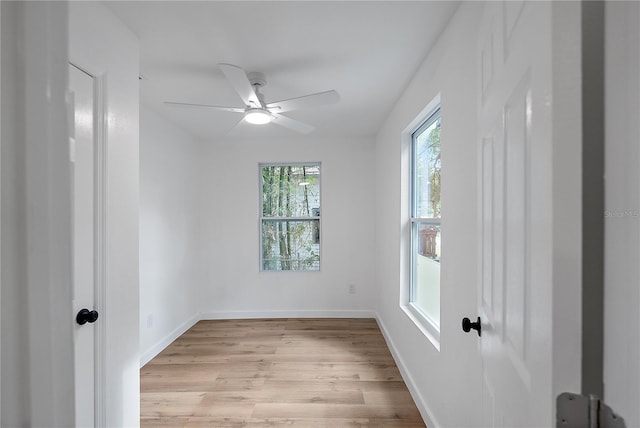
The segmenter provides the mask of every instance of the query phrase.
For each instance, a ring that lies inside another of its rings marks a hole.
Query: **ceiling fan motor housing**
[[[249,72],[248,74],[247,72],[247,77],[252,86],[260,88],[261,87],[266,86],[267,82],[264,74],[259,72]]]

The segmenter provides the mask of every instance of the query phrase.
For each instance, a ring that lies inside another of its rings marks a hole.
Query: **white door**
[[[579,63],[571,59],[580,48],[573,38],[578,34],[579,4],[562,8],[547,2],[486,2],[478,45],[479,85],[479,120],[478,124],[480,209],[479,315],[482,321],[482,336],[478,338],[483,366],[483,425],[490,427],[555,427],[554,406],[556,392],[579,384],[580,364],[579,295],[580,275],[580,168],[570,163],[580,161],[579,98],[574,91],[580,87],[562,79],[579,71]],[[572,355],[576,357],[572,364],[566,364]],[[574,216],[571,223],[566,222],[566,216]],[[570,302],[564,309],[559,308],[565,301]],[[564,56],[557,56],[566,47]],[[557,83],[566,85],[557,90]],[[560,22],[566,14],[568,21]],[[560,320],[559,313],[568,320]]]
[[[71,64],[69,70],[69,80],[74,106],[74,121],[71,152],[72,167],[73,235],[73,272],[74,294],[73,305],[75,314],[79,314],[82,309],[85,317],[80,316],[80,323],[76,319],[74,336],[75,344],[75,379],[76,427],[94,427],[94,381],[95,329],[92,314],[85,312],[94,310],[94,260],[95,256],[94,231],[95,207],[94,200],[95,177],[94,128],[94,78]]]

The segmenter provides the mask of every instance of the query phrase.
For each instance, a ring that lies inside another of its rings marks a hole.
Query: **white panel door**
[[[479,314],[482,320],[482,336],[478,339],[483,365],[483,427],[550,427],[554,425],[554,361],[556,349],[551,345],[554,338],[554,291],[559,285],[554,278],[554,265],[557,256],[553,233],[564,225],[554,218],[554,143],[554,122],[553,80],[554,6],[549,2],[506,1],[485,3],[478,48],[479,80],[479,120],[478,124],[480,209]],[[579,183],[569,191],[581,192]]]
[[[74,294],[73,305],[75,315],[83,309],[94,310],[94,291],[95,227],[94,190],[95,186],[94,119],[94,82],[92,77],[70,64],[69,69],[70,89],[73,95],[74,113],[74,121],[71,154],[73,165],[72,199],[73,203],[73,270]],[[76,322],[74,338],[75,342],[75,363],[76,427],[94,427],[94,370],[95,328],[92,321],[81,325]]]

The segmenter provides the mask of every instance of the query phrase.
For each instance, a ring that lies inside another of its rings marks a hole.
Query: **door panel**
[[[497,419],[502,420],[502,418],[496,418],[495,398],[495,394],[494,389],[491,383],[487,378],[486,373],[484,373],[483,378],[482,390],[483,410],[482,420],[483,422],[482,427],[500,427],[503,425],[497,423]]]
[[[502,53],[507,51],[500,44],[504,39],[500,36],[516,30],[511,28],[504,32],[498,27],[504,22],[505,28],[516,26],[515,18],[503,14],[512,8],[489,2],[485,8],[488,36],[484,38],[498,43],[497,49],[492,48],[492,65],[483,68],[492,70],[492,84],[482,83],[483,102],[480,113],[480,139],[483,152],[481,169],[483,173],[481,195],[483,206],[481,220],[487,230],[483,235],[483,252],[491,255],[492,263],[483,263],[481,286],[484,295],[491,289],[491,303],[484,299],[480,303],[481,317],[486,320],[481,345],[484,369],[485,426],[519,426],[528,419],[527,397],[531,396],[530,383],[531,376],[526,359],[528,321],[527,316],[527,287],[528,207],[528,178],[527,135],[531,134],[528,128],[534,125],[531,117],[529,66],[510,67]],[[480,56],[486,56],[487,49],[484,45],[480,50]],[[512,81],[520,82],[516,87],[510,85]]]
[[[528,76],[526,77],[505,106],[504,113],[504,126],[506,161],[506,169],[505,186],[506,190],[505,205],[506,247],[504,264],[505,268],[505,314],[504,329],[507,341],[514,352],[519,365],[525,366],[526,354],[525,355],[528,324],[526,307],[528,303],[528,268],[529,264],[527,247],[530,240],[528,231],[529,222],[526,208],[530,205],[528,189],[529,180],[528,176],[527,137],[530,133],[528,128],[532,125],[531,121],[530,88]]]
[[[94,116],[94,82],[92,77],[70,64],[69,69],[69,80],[74,102],[74,118],[72,151],[73,171],[72,199],[73,203],[73,234],[74,314],[84,308],[93,309],[95,305],[94,299],[95,217],[94,191],[95,187]],[[76,405],[76,427],[94,427],[94,348],[95,329],[94,324],[79,325],[75,323],[75,383]]]

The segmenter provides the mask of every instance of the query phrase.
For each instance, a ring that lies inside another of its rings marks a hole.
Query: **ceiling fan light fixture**
[[[207,108],[211,110],[236,113],[244,115],[245,122],[258,125],[263,125],[271,122],[279,126],[304,134],[308,134],[316,130],[313,126],[306,124],[281,113],[304,108],[336,103],[340,100],[339,94],[334,90],[326,91],[283,100],[273,103],[267,103],[258,89],[266,85],[266,79],[262,73],[247,73],[241,67],[220,62],[219,67],[231,86],[242,100],[243,108],[165,101],[169,105],[179,107],[190,107]]]
[[[266,124],[271,122],[272,118],[271,114],[266,110],[258,108],[253,108],[246,111],[245,116],[245,120],[249,123],[259,125]]]

